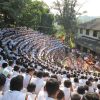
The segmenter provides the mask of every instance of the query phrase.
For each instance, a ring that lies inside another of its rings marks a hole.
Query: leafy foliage
[[[17,26],[26,26],[34,29],[35,30],[41,31],[41,32],[50,34],[53,33],[54,33],[54,28],[53,23],[54,19],[54,15],[50,13],[49,7],[43,2],[35,0],[34,1],[32,0],[0,0],[0,27],[5,27],[6,25],[6,27],[10,26],[8,27],[14,26],[12,27]]]
[[[78,0],[60,0],[62,1],[57,0],[55,3],[55,9],[59,11],[59,13],[60,14],[56,15],[56,22],[57,20],[58,24],[63,25],[64,28],[66,33],[66,38],[65,38],[67,43],[68,41],[69,43],[70,39],[71,33],[75,33],[76,25],[76,13],[75,9],[77,1]]]
[[[1,17],[0,21],[0,25],[1,27],[3,23],[4,25],[5,26],[9,26],[7,25],[14,24],[18,19],[19,15],[20,15],[23,8],[25,4],[25,0],[0,0],[0,19]]]

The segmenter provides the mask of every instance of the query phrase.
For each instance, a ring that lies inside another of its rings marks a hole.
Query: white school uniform
[[[63,87],[59,88],[64,92],[65,98],[65,100],[71,100],[71,93],[70,88]]]
[[[35,90],[36,94],[38,94],[40,90],[44,87],[44,83],[43,79],[36,77],[38,78],[34,78],[31,80],[31,84],[32,83],[36,84],[36,89]]]
[[[0,100],[2,100],[2,95],[3,97],[2,92],[2,91],[0,91]]]
[[[10,83],[11,79],[10,78],[6,78],[6,82],[4,86],[3,91],[4,92],[8,91],[10,88]]]
[[[12,72],[13,68],[10,66],[9,66],[5,68],[4,68],[3,73],[6,77],[9,73],[12,77],[13,71]]]
[[[26,88],[27,88],[28,84],[30,83],[31,77],[29,74],[25,74],[24,80],[23,83],[23,87]]]
[[[2,98],[2,100],[25,100],[26,96],[26,94],[21,92],[22,91],[7,91]],[[31,96],[28,96],[28,100],[33,100],[29,97]]]
[[[36,94],[34,93],[35,94],[28,92],[27,93],[29,99],[29,95],[31,99],[34,100],[36,99]],[[42,100],[42,99],[41,98],[41,100]]]
[[[39,93],[37,99],[38,100],[46,100],[46,99],[48,96],[47,92],[42,89]]]

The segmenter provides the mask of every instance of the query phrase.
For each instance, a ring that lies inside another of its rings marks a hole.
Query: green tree
[[[54,28],[53,27],[54,15],[50,13],[49,7],[43,2],[35,0],[36,1],[32,1],[28,3],[27,4],[27,5],[23,11],[19,19],[19,23],[17,23],[21,26],[25,26],[33,28],[35,30],[41,31],[41,32],[50,34],[53,33]]]
[[[76,21],[77,23],[76,18],[76,13],[75,9],[77,2],[77,0],[62,0],[62,2],[58,0],[55,2],[55,9],[59,11],[59,13],[56,17],[57,20],[60,25],[63,25],[66,33],[66,35],[65,39],[68,44],[70,41],[70,37],[71,33],[75,33],[76,25]]]
[[[26,1],[24,0],[0,0],[0,26],[4,25],[5,26],[9,26],[7,25],[11,26],[9,25],[15,25],[17,21],[19,16],[20,16],[21,12],[24,7]]]
[[[54,29],[53,23],[54,19],[54,16],[52,14],[48,13],[43,13],[45,14],[42,14],[41,18],[41,22],[39,27],[38,30],[45,33],[49,34],[53,34],[55,32]]]
[[[10,26],[8,27],[14,26],[12,27],[17,26],[26,26],[34,29],[35,30],[41,31],[41,32],[50,34],[53,33],[54,33],[54,28],[53,23],[54,19],[54,15],[50,13],[49,7],[44,2],[36,0],[32,1],[34,0],[0,0],[0,27],[3,27],[8,26],[6,27]]]

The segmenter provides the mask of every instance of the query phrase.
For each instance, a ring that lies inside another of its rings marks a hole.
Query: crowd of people
[[[2,33],[3,37],[0,42],[0,100],[100,100],[100,73],[87,70],[73,69],[68,69],[65,67],[60,66],[58,67],[56,66],[44,65],[33,57],[33,58],[27,53],[22,53],[25,51],[18,50],[18,43],[12,43],[8,41],[8,45],[6,45],[4,44],[6,36],[4,38],[4,33],[3,35]],[[28,47],[26,45],[24,48],[30,47],[28,43]],[[16,45],[17,51],[16,49],[16,53],[14,49]],[[15,34],[15,29],[12,34],[16,35]],[[18,34],[16,32],[17,38],[19,38]],[[18,39],[19,43],[22,40]],[[26,50],[26,51],[28,52],[27,49]]]

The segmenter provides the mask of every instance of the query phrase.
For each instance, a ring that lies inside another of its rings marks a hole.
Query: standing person
[[[35,91],[36,85],[32,83],[29,83],[27,87],[27,97],[30,96],[32,100],[36,100],[36,95]]]
[[[11,77],[11,76],[13,72],[13,66],[14,62],[11,60],[10,59],[8,63],[9,65],[4,69],[3,73],[4,73],[6,77]]]
[[[27,95],[24,93],[20,91],[23,89],[23,78],[20,74],[19,76],[17,76],[11,79],[10,84],[10,91],[8,91],[5,93],[4,94],[2,98],[2,100],[31,100],[31,99],[29,95],[27,99]]]
[[[31,80],[34,72],[34,69],[32,68],[27,68],[26,73],[24,77],[24,83],[23,81],[24,87],[24,88],[28,88],[27,87]]]
[[[43,72],[42,71],[38,71],[35,79],[34,77],[31,81],[31,83],[37,84],[36,85],[36,90],[35,91],[37,95],[39,92],[44,86],[45,85],[42,77],[43,77]]]
[[[71,100],[71,93],[72,89],[71,91],[72,87],[72,84],[70,80],[65,80],[64,83],[64,87],[59,88],[64,92],[65,98],[65,100]]]
[[[3,95],[2,96],[3,92],[3,88],[5,84],[6,80],[6,76],[4,74],[0,74],[0,100],[1,100]]]
[[[46,89],[48,96],[46,100],[56,100],[57,98],[57,96],[59,92],[59,81],[58,83],[57,79],[52,78],[50,79],[46,82]]]
[[[96,93],[98,93],[100,97],[100,84],[98,84],[97,87]]]

